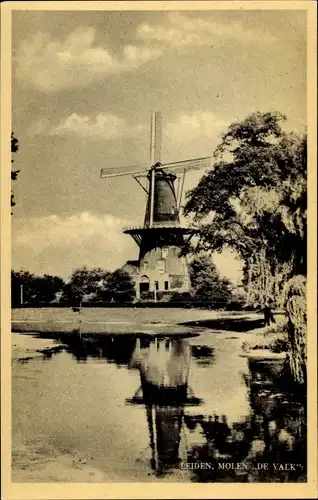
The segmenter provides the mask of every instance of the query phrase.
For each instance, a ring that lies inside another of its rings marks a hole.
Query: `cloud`
[[[85,265],[89,267],[100,267],[111,270],[121,266],[129,259],[137,257],[137,248],[131,239],[122,233],[123,226],[130,224],[111,215],[97,215],[87,212],[77,214],[65,217],[53,215],[36,218],[23,219],[15,221],[13,228],[12,241],[12,250],[13,268],[17,270],[22,268],[39,275],[46,273],[57,275],[67,278],[75,268]]]
[[[143,124],[137,124],[131,125],[123,118],[107,112],[102,112],[94,116],[87,116],[74,113],[61,119],[58,123],[53,125],[47,118],[40,118],[32,123],[29,128],[29,135],[40,135],[44,134],[55,135],[75,135],[81,138],[96,140],[100,139],[107,140],[111,140],[126,137],[135,137],[139,135],[144,131],[146,126]],[[163,124],[163,135],[164,149],[169,150],[170,144],[183,144],[187,142],[209,139],[218,140],[219,136],[229,125],[234,120],[227,120],[209,111],[196,111],[186,114],[181,114],[174,119]]]
[[[112,114],[100,113],[94,118],[87,116],[82,116],[74,113],[60,122],[57,127],[51,130],[51,135],[57,135],[74,134],[82,138],[97,139],[103,139],[110,140],[122,137],[131,137],[137,135],[143,129],[143,125],[132,126],[128,124],[124,118],[120,118]]]
[[[272,42],[276,40],[273,36],[266,33],[259,34],[259,31],[248,29],[239,22],[225,24],[215,21],[211,18],[190,17],[178,12],[169,12],[166,17],[167,23],[163,24],[152,25],[148,23],[144,23],[138,26],[137,31],[137,37],[143,40],[169,44],[170,46],[177,47],[193,45],[211,45],[220,40],[232,40],[243,43],[258,42],[265,43]]]
[[[95,44],[96,32],[95,28],[80,26],[63,39],[55,38],[48,33],[39,32],[25,39],[18,47],[13,57],[16,77],[43,92],[50,93],[70,88],[90,86],[92,83],[103,80],[106,76],[117,75],[123,72],[137,70],[149,61],[154,60],[166,53],[168,48],[176,48],[184,46],[196,46],[211,45],[222,40],[240,43],[269,43],[277,40],[267,32],[261,32],[248,28],[239,22],[234,22],[225,24],[206,17],[191,17],[178,12],[170,12],[165,17],[165,22],[158,24],[142,23],[136,27],[136,38],[141,43],[136,45],[124,45],[119,53],[114,53],[106,46]]]
[[[96,81],[102,80],[106,75],[114,75],[127,71],[137,69],[147,62],[160,56],[161,52],[159,48],[152,48],[141,46],[127,45],[123,47],[120,55],[113,55],[107,47],[95,46],[95,29],[91,27],[79,27],[71,33],[63,40],[53,39],[49,34],[39,33],[23,41],[18,48],[14,58],[17,78],[34,86],[40,91],[48,93],[74,87],[85,87]]]
[[[126,120],[111,113],[102,112],[94,116],[86,116],[75,113],[63,118],[58,123],[53,124],[46,118],[41,117],[30,124],[28,131],[30,136],[43,135],[60,135],[58,136],[73,135],[82,138],[93,140],[112,140],[124,137],[137,137],[144,129],[144,125],[130,125]]]
[[[197,111],[192,113],[179,115],[175,120],[167,123],[165,127],[166,140],[172,141],[185,142],[196,138],[199,136],[203,136],[211,139],[217,138],[230,124],[231,120],[226,120],[208,111]]]
[[[221,140],[221,136],[226,130],[229,125],[234,120],[221,117],[210,111],[197,110],[185,114],[181,114],[164,124],[163,135],[163,150],[167,159],[184,159],[196,156],[200,157],[210,155]]]

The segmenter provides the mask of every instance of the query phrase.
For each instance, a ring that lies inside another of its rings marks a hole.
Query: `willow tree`
[[[224,135],[214,154],[214,169],[206,173],[195,188],[187,194],[186,215],[192,215],[197,226],[198,239],[194,252],[205,250],[220,250],[227,246],[235,250],[244,262],[244,279],[249,303],[263,307],[272,301],[284,306],[288,317],[288,331],[290,350],[290,368],[295,380],[300,383],[304,383],[306,367],[305,338],[306,332],[306,287],[305,283],[307,246],[307,183],[306,179],[307,163],[306,136],[302,137],[292,133],[286,133],[282,127],[285,117],[279,113],[258,113],[253,114],[241,122],[232,124]]]
[[[194,251],[208,250],[217,251],[227,247],[234,249],[244,262],[244,279],[248,294],[249,302],[261,306],[282,296],[283,284],[294,274],[306,274],[306,138],[284,132],[282,125],[286,118],[280,113],[258,113],[251,115],[241,122],[232,124],[222,138],[222,142],[216,149],[214,155],[214,169],[206,173],[195,188],[187,194],[185,213],[192,216],[197,226],[198,239]]]

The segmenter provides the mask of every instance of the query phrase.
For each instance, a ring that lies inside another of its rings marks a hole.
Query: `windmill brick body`
[[[130,235],[139,247],[139,261],[128,261],[126,267],[135,281],[137,299],[145,292],[153,292],[156,296],[156,291],[163,292],[189,292],[191,287],[186,257],[181,252],[185,242],[192,236],[194,230],[180,225],[180,210],[184,183],[186,172],[190,170],[198,170],[209,167],[210,157],[199,158],[166,164],[160,164],[161,150],[162,120],[160,112],[154,112],[151,118],[150,145],[150,168],[136,167],[103,168],[101,172],[102,179],[127,175],[132,175],[147,194],[147,201],[143,226],[125,228],[124,233]],[[140,182],[141,178],[146,179],[147,187]]]

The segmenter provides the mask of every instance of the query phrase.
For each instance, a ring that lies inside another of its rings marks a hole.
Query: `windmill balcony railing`
[[[154,223],[151,227],[149,224],[145,225],[133,226],[127,226],[123,228],[124,233],[125,232],[132,231],[139,231],[147,229],[164,229],[169,228],[186,230],[190,230],[190,228],[186,226],[182,226],[178,223],[174,222],[164,222],[162,223]]]

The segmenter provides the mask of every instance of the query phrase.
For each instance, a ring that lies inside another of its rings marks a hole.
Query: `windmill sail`
[[[151,117],[150,140],[150,164],[152,165],[158,162],[160,162],[161,158],[162,131],[162,116],[161,112],[154,112]]]
[[[179,161],[161,165],[159,168],[175,172],[184,172],[192,170],[199,170],[209,168],[211,165],[211,157],[203,157],[201,158],[197,158]],[[103,168],[101,171],[101,178],[106,178],[129,175],[142,174],[146,174],[149,170],[149,166],[144,164],[142,165],[135,165],[131,166],[117,167]],[[160,152],[159,145],[157,145],[154,151],[156,152],[156,158],[160,158]]]
[[[120,167],[109,167],[101,169],[101,178],[107,178],[120,176],[131,175],[146,173],[149,169],[149,166],[146,164],[142,165],[136,165]]]
[[[179,161],[166,164],[162,165],[161,169],[170,170],[176,172],[181,171],[200,170],[205,168],[209,168],[211,165],[211,157],[204,157],[200,158],[197,158]]]

